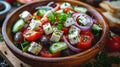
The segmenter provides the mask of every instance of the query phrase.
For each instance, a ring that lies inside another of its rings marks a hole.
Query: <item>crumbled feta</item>
[[[38,30],[40,28],[41,24],[40,20],[38,20],[32,19],[29,25],[32,31],[33,30]]]
[[[29,46],[28,51],[36,55],[39,54],[40,50],[41,52],[42,46],[41,45],[35,42],[33,42],[30,44],[30,48]]]
[[[50,23],[46,23],[48,24],[43,25],[43,29],[44,29],[46,35],[50,34],[54,31],[53,30]]]
[[[59,7],[62,8],[60,9],[71,8],[71,4],[66,2],[65,2]]]
[[[83,25],[85,26],[86,25],[90,23],[90,21],[87,17],[87,15],[80,15],[78,18],[79,22]]]
[[[32,14],[31,16],[30,12],[26,11],[23,11],[20,15],[19,14],[20,18],[22,18],[26,21],[30,20],[31,18],[32,20]]]
[[[80,37],[79,32],[80,34],[80,29],[77,27],[73,25],[72,25],[70,29],[69,30],[69,35],[68,36],[71,44],[76,44],[80,41]]]
[[[65,27],[68,27],[74,24],[74,22],[75,22],[73,18],[70,17],[69,19],[68,17],[64,24]]]
[[[73,33],[78,32],[78,35],[80,33],[80,29],[77,27],[73,25],[72,25],[70,29],[69,30],[69,34],[75,34]]]
[[[69,34],[68,36],[71,44],[78,44],[76,43],[80,42],[80,37],[78,33],[77,32],[73,34]]]
[[[63,31],[59,30],[55,30],[52,35],[50,39],[50,40],[54,42],[58,42],[62,36],[63,35]]]

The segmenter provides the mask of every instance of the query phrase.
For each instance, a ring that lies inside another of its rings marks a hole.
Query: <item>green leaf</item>
[[[3,37],[1,33],[0,35],[0,42],[4,41],[3,40]]]
[[[56,22],[57,17],[56,19],[57,13],[54,12],[53,11],[51,16],[49,16],[48,20],[52,22]]]
[[[22,44],[22,49],[25,53],[27,50],[30,46],[30,42],[26,41],[23,43]]]
[[[57,27],[58,30],[61,30],[63,28],[63,24],[58,24]]]

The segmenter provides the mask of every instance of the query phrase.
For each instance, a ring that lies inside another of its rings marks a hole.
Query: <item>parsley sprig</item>
[[[61,30],[64,26],[63,25],[67,19],[67,18],[71,16],[72,15],[68,14],[64,13],[64,12],[59,14],[59,13],[54,12],[53,11],[51,16],[49,16],[48,20],[52,22],[53,23],[58,22],[57,27],[58,30]]]

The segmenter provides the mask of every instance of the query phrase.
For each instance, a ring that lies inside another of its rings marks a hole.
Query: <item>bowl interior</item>
[[[94,8],[89,5],[85,4],[81,2],[70,0],[62,0],[58,1],[60,0],[55,0],[55,2],[68,2],[72,4],[72,5],[83,6],[87,8],[90,14],[94,16],[102,26],[103,29],[102,36],[98,42],[95,44],[97,45],[95,45],[89,49],[74,55],[65,57],[51,58],[45,58],[31,55],[27,53],[21,51],[21,50],[14,46],[13,41],[13,39],[11,35],[12,35],[11,30],[11,29],[13,25],[19,18],[19,14],[25,10],[29,11],[30,13],[31,11],[31,14],[37,10],[35,9],[36,7],[45,5],[51,1],[49,0],[44,0],[46,1],[42,1],[28,4],[24,5],[11,13],[6,19],[3,25],[2,29],[2,33],[6,43],[7,43],[7,46],[11,48],[9,49],[11,49],[17,53],[21,55],[32,59],[43,60],[51,61],[67,59],[76,59],[73,57],[82,56],[88,53],[94,51],[92,50],[96,50],[96,52],[100,49],[102,48],[99,46],[102,46],[105,39],[107,35],[108,31],[108,25],[107,25],[105,20],[101,14]]]

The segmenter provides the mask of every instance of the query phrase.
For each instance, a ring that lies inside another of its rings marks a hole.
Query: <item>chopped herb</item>
[[[0,35],[0,42],[4,41],[3,40],[3,37],[1,33]]]
[[[47,19],[50,21],[54,23],[55,22],[56,22],[57,17],[56,19],[57,13],[53,12],[52,11],[52,15]]]
[[[63,24],[58,24],[57,27],[58,30],[61,30],[63,28]]]
[[[26,52],[29,47],[30,47],[30,43],[28,41],[24,41],[26,42],[22,43],[22,50]]]

